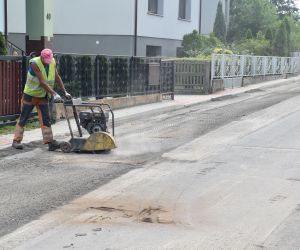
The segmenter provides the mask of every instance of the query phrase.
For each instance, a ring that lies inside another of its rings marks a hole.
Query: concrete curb
[[[293,77],[286,79],[281,79],[260,83],[258,83],[250,85],[244,86],[246,87],[235,88],[235,90],[241,90],[234,93],[223,94],[224,92],[225,91],[220,91],[216,93],[208,95],[200,95],[203,97],[210,97],[210,98],[205,99],[207,100],[200,100],[196,102],[189,104],[184,104],[180,105],[180,104],[172,106],[159,108],[152,110],[146,112],[150,115],[159,112],[160,111],[162,112],[175,111],[186,108],[196,106],[202,103],[208,103],[212,101],[217,101],[218,98],[222,98],[227,97],[234,98],[239,95],[247,92],[254,89],[258,89],[264,87],[268,87],[270,88],[276,86],[281,85],[284,83],[288,84],[291,83],[296,83],[298,80],[300,84],[300,76],[295,76],[297,77]],[[118,118],[118,121],[125,121],[138,116],[138,114],[133,114],[122,118]],[[217,97],[212,97],[209,96],[215,96]],[[175,101],[176,99],[176,94],[175,96]]]

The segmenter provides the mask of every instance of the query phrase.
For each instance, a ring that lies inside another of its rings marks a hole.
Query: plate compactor
[[[114,114],[111,108],[108,104],[90,103],[86,103],[74,104],[73,100],[66,100],[63,104],[66,118],[67,120],[70,132],[71,138],[68,142],[62,142],[60,145],[61,150],[65,153],[76,152],[91,152],[108,151],[112,149],[116,148],[116,143],[114,137]],[[75,136],[72,129],[69,115],[67,109],[69,106],[72,110],[78,131],[78,136]],[[111,114],[112,128],[112,134],[108,132],[108,128],[107,124],[109,119],[109,114]],[[88,138],[83,136],[82,128],[86,129],[89,134]],[[79,111],[78,115],[78,109],[85,111]]]

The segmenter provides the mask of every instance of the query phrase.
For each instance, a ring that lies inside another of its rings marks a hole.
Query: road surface
[[[210,102],[185,107],[151,111],[118,120],[116,129],[118,148],[109,154],[64,154],[60,152],[50,152],[38,142],[29,144],[23,153],[9,149],[0,151],[0,249],[40,249],[258,249],[300,249],[300,83],[291,83],[284,86],[257,89],[243,94],[216,99]]]

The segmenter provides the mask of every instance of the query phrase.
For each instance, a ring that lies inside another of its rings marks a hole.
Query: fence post
[[[224,79],[224,75],[225,65],[225,56],[223,53],[222,57],[221,68],[221,78]]]
[[[211,72],[212,78],[215,77],[215,66],[214,68],[215,62],[215,54],[212,54],[211,67]]]
[[[263,74],[265,77],[267,70],[267,68],[266,70],[267,66],[267,57],[263,57]]]
[[[96,98],[97,100],[97,96],[101,95],[100,94],[100,71],[99,66],[100,68],[99,63],[99,58],[97,58],[97,55],[95,59],[96,65],[96,75],[97,75],[95,84],[96,94]]]
[[[171,91],[172,89],[171,99],[174,100],[175,90],[175,73],[176,73],[175,69],[176,65],[175,64],[175,60],[173,60],[172,63],[172,71],[173,69],[172,76],[173,79],[172,80],[172,84]]]
[[[273,71],[273,75],[277,74],[276,73],[276,70],[277,58],[275,57],[273,57],[272,60]]]
[[[245,56],[243,54],[240,58],[241,62],[239,63],[241,63],[241,67],[240,72],[242,78],[244,75],[245,60]]]
[[[106,55],[105,59],[106,57],[107,65],[107,80],[106,78],[107,83],[106,86],[107,84],[106,89],[106,96],[109,96],[109,90],[111,86],[110,77],[110,72],[111,62],[110,60]]]
[[[131,86],[127,86],[127,97],[129,92],[129,97],[130,96],[132,96],[132,89],[134,78],[133,80],[134,64],[134,58],[133,56],[129,58],[129,77],[130,75],[129,79],[130,79],[128,84]],[[129,91],[128,90],[129,88]]]
[[[22,93],[23,91],[26,83],[27,77],[27,60],[26,56],[22,56]]]
[[[213,53],[212,57],[211,66],[210,64],[211,69],[210,82],[210,90],[208,91],[212,92],[213,86],[213,80],[215,76],[215,56]]]
[[[253,72],[252,73],[254,77],[256,74],[256,56],[253,56],[253,61],[252,59],[253,67]]]
[[[163,76],[164,72],[162,64],[162,60],[163,59],[159,58],[159,67],[160,65],[159,74],[160,74],[159,77],[159,93],[163,99],[162,91],[163,87],[164,76],[163,78]],[[150,65],[151,64],[147,63],[147,73],[148,71],[147,75],[148,73],[147,78],[147,82],[149,85],[149,77],[150,71],[149,73],[150,69],[149,71],[150,67]]]

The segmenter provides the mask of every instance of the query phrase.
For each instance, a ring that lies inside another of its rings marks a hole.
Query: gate
[[[0,56],[0,122],[2,123],[7,120],[15,120],[16,115],[20,113],[21,102],[22,90],[23,86],[22,85],[24,73],[22,65],[23,65],[23,57],[9,56]],[[26,57],[25,62],[26,64]]]

